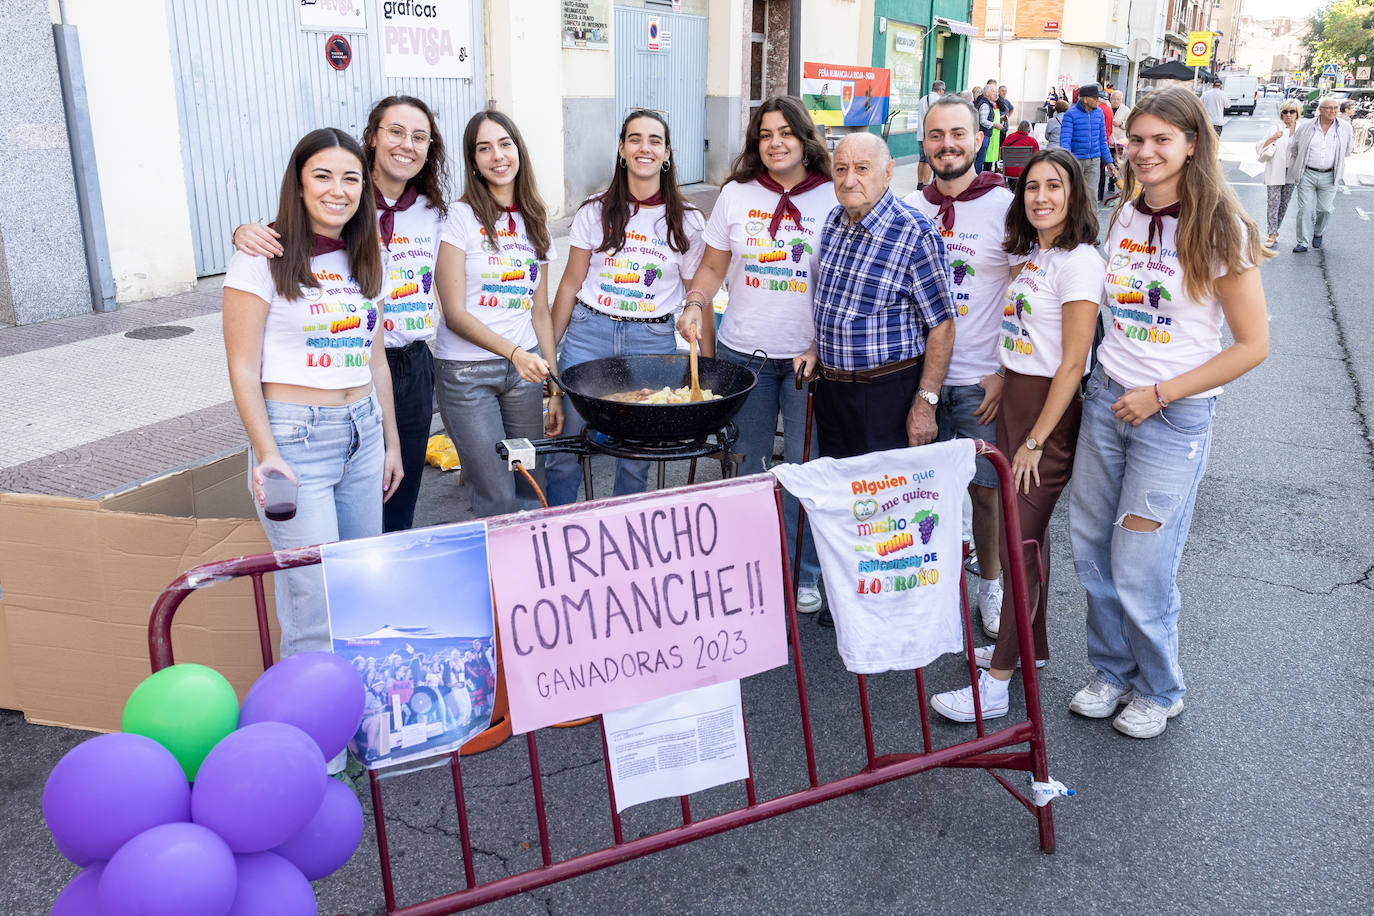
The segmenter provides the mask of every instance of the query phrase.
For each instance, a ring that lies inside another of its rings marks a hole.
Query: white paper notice
[[[748,777],[749,771],[738,679],[687,691],[603,714],[617,811],[651,800],[681,796]]]

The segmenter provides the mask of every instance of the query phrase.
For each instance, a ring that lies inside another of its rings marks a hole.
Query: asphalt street
[[[1072,572],[1063,509],[1055,519],[1050,627],[1052,659],[1041,675],[1051,774],[1078,793],[1054,804],[1058,852],[1039,853],[1033,819],[984,772],[949,770],[908,779],[490,905],[483,912],[506,914],[702,913],[765,915],[803,913],[1368,913],[1374,910],[1371,874],[1374,670],[1368,637],[1374,590],[1374,339],[1369,289],[1374,187],[1340,193],[1323,250],[1292,254],[1294,209],[1289,212],[1276,257],[1262,268],[1271,324],[1270,359],[1219,397],[1213,449],[1182,568],[1181,658],[1189,684],[1186,710],[1158,740],[1136,741],[1066,711],[1070,696],[1090,675],[1084,648],[1084,599]],[[27,725],[16,713],[2,712],[0,727],[0,913],[41,914],[75,870],[56,853],[40,817],[41,787],[54,762],[87,734]],[[399,901],[414,902],[463,887],[457,824],[446,770],[430,770],[383,781]],[[490,879],[538,865],[539,847],[523,740],[464,762],[478,877]],[[599,733],[586,727],[541,732],[539,747],[556,858],[610,844]],[[800,629],[823,778],[855,772],[864,760],[854,683],[835,656],[832,633],[804,620]],[[806,783],[791,669],[778,669],[747,681],[744,692],[760,796],[775,797]],[[383,910],[370,818],[362,848],[342,872],[316,884],[322,913],[374,914]],[[910,676],[887,675],[870,680],[880,753],[920,748],[919,718]],[[466,499],[455,478],[427,469],[420,523],[467,517]],[[1223,141],[1237,151],[1273,127],[1276,103],[1266,100],[1254,117],[1231,117]],[[627,838],[677,824],[678,804],[664,800],[626,812]],[[1233,162],[1226,169],[1248,211],[1263,225],[1265,189]],[[742,803],[742,789],[731,785],[694,796],[693,813],[699,818]],[[930,690],[967,683],[963,660],[947,657],[926,670]],[[931,725],[937,746],[962,740],[972,729],[943,722]]]

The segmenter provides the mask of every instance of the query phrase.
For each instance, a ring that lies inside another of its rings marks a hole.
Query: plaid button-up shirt
[[[813,310],[819,359],[826,368],[842,370],[869,369],[923,355],[929,329],[954,317],[951,273],[942,239],[931,220],[887,191],[861,220],[852,223],[840,205],[827,218],[820,235]]]

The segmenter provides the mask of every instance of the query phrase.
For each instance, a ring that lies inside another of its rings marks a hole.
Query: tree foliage
[[[1374,0],[1334,0],[1309,20],[1311,28],[1305,43],[1312,52],[1314,64],[1335,63],[1346,68],[1363,53],[1374,63]]]

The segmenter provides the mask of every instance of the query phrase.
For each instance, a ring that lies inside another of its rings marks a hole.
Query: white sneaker
[[[1146,739],[1156,737],[1166,729],[1168,720],[1178,716],[1183,710],[1183,702],[1181,698],[1167,708],[1141,696],[1135,696],[1121,713],[1113,721],[1114,728],[1120,732],[1134,738]]]
[[[1000,578],[992,580],[980,578],[977,593],[977,604],[982,620],[982,624],[984,631],[989,637],[996,638],[1000,630],[1000,616],[1003,600],[1003,586]]]
[[[1114,714],[1118,706],[1131,702],[1134,692],[1128,687],[1119,687],[1109,681],[1099,673],[1095,673],[1091,681],[1074,695],[1069,705],[1070,711],[1089,718],[1105,718]]]
[[[938,694],[931,697],[930,706],[936,712],[952,721],[968,723],[976,720],[971,686]],[[1007,682],[996,682],[985,671],[979,677],[980,702],[984,720],[1006,716],[1009,708],[1008,687]]]
[[[801,587],[797,589],[796,604],[796,611],[801,614],[813,614],[819,611],[823,605],[823,598],[819,588],[814,587]]]
[[[985,669],[991,668],[995,645],[974,648],[974,657],[977,667]],[[1036,668],[1041,670],[1045,665],[1047,660],[1039,659],[1036,662]],[[1017,668],[1022,667],[1019,658],[1016,665]]]

